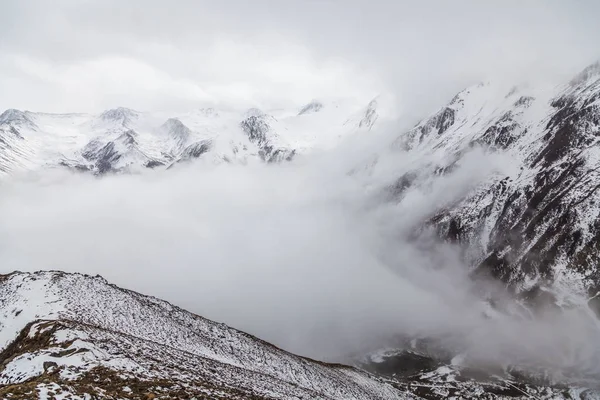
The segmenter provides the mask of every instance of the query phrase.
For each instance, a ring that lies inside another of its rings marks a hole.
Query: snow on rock
[[[350,367],[327,364],[296,356],[242,332],[187,312],[164,301],[110,285],[104,278],[58,272],[4,274],[0,284],[0,312],[3,318],[0,333],[0,397],[5,398],[12,391],[34,390],[40,399],[48,391],[78,394],[91,393],[98,398],[131,398],[150,393],[172,398],[190,397],[280,399],[300,398],[347,399],[401,399],[407,397],[392,386],[369,374]],[[136,393],[126,395],[125,387]]]
[[[472,148],[484,148],[491,161],[493,156],[503,156],[502,168],[487,181],[465,193],[456,203],[440,209],[425,225],[437,228],[441,237],[464,247],[466,260],[478,274],[492,276],[503,281],[532,304],[541,296],[555,296],[554,302],[559,302],[559,293],[567,286],[581,298],[592,297],[599,289],[600,276],[598,243],[600,229],[597,223],[600,217],[600,159],[598,135],[600,131],[600,76],[598,64],[594,64],[565,84],[557,86],[537,87],[520,86],[509,88],[489,83],[476,85],[460,92],[446,105],[397,138],[393,145],[397,149],[425,159],[438,160],[424,168],[420,166],[413,172],[399,177],[394,194],[400,197],[407,186],[417,185],[429,177],[450,172]],[[600,311],[599,301],[591,301],[590,305],[596,312]]]
[[[314,100],[313,101],[309,103],[303,107],[301,109],[298,113],[298,115],[300,115],[319,112],[324,106],[321,102]]]
[[[118,108],[107,110],[100,115],[100,119],[107,122],[116,123],[125,126],[131,123],[135,120],[139,118],[139,113],[133,110],[126,108],[122,107],[118,107]]]
[[[341,139],[364,127],[369,130],[378,119],[372,103],[366,110],[358,110],[353,105],[337,102],[314,102],[310,103],[299,113],[295,110],[276,110],[272,112],[252,108],[241,112],[206,108],[187,113],[166,116],[161,113],[144,113],[121,107],[104,111],[100,115],[77,114],[51,114],[27,112],[9,109],[0,115],[0,176],[12,175],[19,172],[51,167],[63,167],[99,175],[143,170],[147,168],[168,167],[180,161],[188,161],[201,156],[215,162],[237,162],[245,164],[251,159],[267,162],[291,161],[296,154],[333,146]],[[349,116],[360,117],[348,124]]]

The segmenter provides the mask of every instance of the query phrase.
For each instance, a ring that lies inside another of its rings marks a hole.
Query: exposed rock
[[[318,112],[323,108],[323,104],[317,101],[314,101],[306,105],[299,111],[298,115],[301,115],[310,113],[314,113]]]

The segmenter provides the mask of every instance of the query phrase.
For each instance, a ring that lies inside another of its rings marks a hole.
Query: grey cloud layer
[[[43,111],[95,111],[120,105],[149,110],[194,108],[203,103],[234,103],[267,107],[298,105],[320,96],[367,97],[387,90],[397,95],[406,116],[420,116],[475,80],[503,77],[507,79],[537,79],[570,76],[600,55],[596,42],[600,29],[593,16],[600,14],[600,5],[593,1],[476,2],[299,1],[280,2],[274,1],[181,1],[174,4],[162,1],[84,1],[60,0],[56,2],[34,1],[30,2],[4,1],[0,20],[0,87],[0,108],[14,107]]]

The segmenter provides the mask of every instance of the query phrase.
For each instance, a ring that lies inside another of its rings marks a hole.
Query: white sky
[[[487,79],[521,80],[555,78],[565,79],[600,57],[600,26],[597,22],[600,6],[598,1],[428,1],[242,0],[210,1],[182,0],[175,2],[153,0],[113,1],[78,0],[35,1],[1,0],[0,5],[0,109],[13,108],[53,112],[95,112],[120,105],[142,110],[181,111],[210,104],[220,106],[296,107],[314,98],[351,97],[367,102],[375,95],[389,91],[398,98],[403,113],[413,116],[427,114],[469,83]]]

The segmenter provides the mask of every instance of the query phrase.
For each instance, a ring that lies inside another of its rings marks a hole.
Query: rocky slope
[[[252,336],[177,308],[169,303],[110,285],[103,278],[57,272],[17,273],[0,276],[0,398],[13,399],[50,398],[150,398],[173,399],[190,398],[249,399],[403,399],[406,395],[380,379],[354,368],[322,363],[290,354]]]
[[[415,190],[427,194],[437,181],[446,180],[451,183],[455,172],[470,164],[473,183],[469,188],[415,222],[410,235],[412,240],[421,234],[430,235],[432,230],[442,240],[456,245],[474,280],[483,282],[478,289],[496,312],[531,321],[549,313],[575,312],[582,316],[591,332],[586,342],[592,352],[600,341],[598,318],[600,314],[599,236],[600,200],[600,63],[595,63],[562,85],[541,87],[521,86],[508,88],[490,83],[479,84],[461,91],[449,103],[396,138],[392,145],[394,157],[411,161],[385,190],[387,198],[400,203]],[[454,382],[448,389],[458,384],[451,355],[443,356],[445,349],[425,353],[406,344],[382,352],[365,361],[367,368],[414,382],[414,370],[406,366],[415,365],[425,368],[441,366]],[[548,377],[547,372],[507,365],[502,368],[509,375],[508,382],[532,383],[543,386]],[[592,354],[585,350],[581,359],[574,353],[565,356],[565,360],[575,355],[571,366],[561,372],[578,370],[572,377],[587,375],[595,388],[598,380],[597,360],[589,363],[585,359]],[[534,398],[593,398],[591,392],[545,394],[529,394]],[[490,370],[477,372],[480,382],[491,382]],[[494,169],[494,173],[482,180],[477,170],[480,166],[484,170]],[[484,154],[478,158],[479,167],[468,163],[472,153]],[[507,292],[512,301],[507,303]]]
[[[431,176],[448,174],[461,163],[465,154],[475,147],[484,148],[488,154],[501,154],[512,168],[506,169],[462,196],[460,200],[430,216],[429,226],[435,226],[441,237],[463,246],[465,258],[476,275],[490,275],[505,282],[511,289],[529,299],[564,305],[577,301],[569,294],[577,293],[583,298],[590,298],[591,305],[597,310],[595,297],[599,290],[599,261],[600,167],[600,65],[595,63],[565,84],[548,88],[516,87],[509,90],[490,84],[481,84],[462,91],[437,112],[397,139],[394,146],[401,151],[434,156],[437,161],[399,177],[393,188],[397,199],[409,187],[422,184]]]
[[[116,287],[100,277],[51,271],[31,273],[14,273],[0,277],[0,399],[185,399],[440,399],[448,397],[494,399],[522,398],[587,399],[600,398],[598,393],[588,389],[543,386],[519,381],[518,370],[506,377],[482,371],[443,365],[417,352],[382,352],[361,365],[380,377],[349,366],[324,363],[293,355],[252,336],[185,311],[161,300]]]

